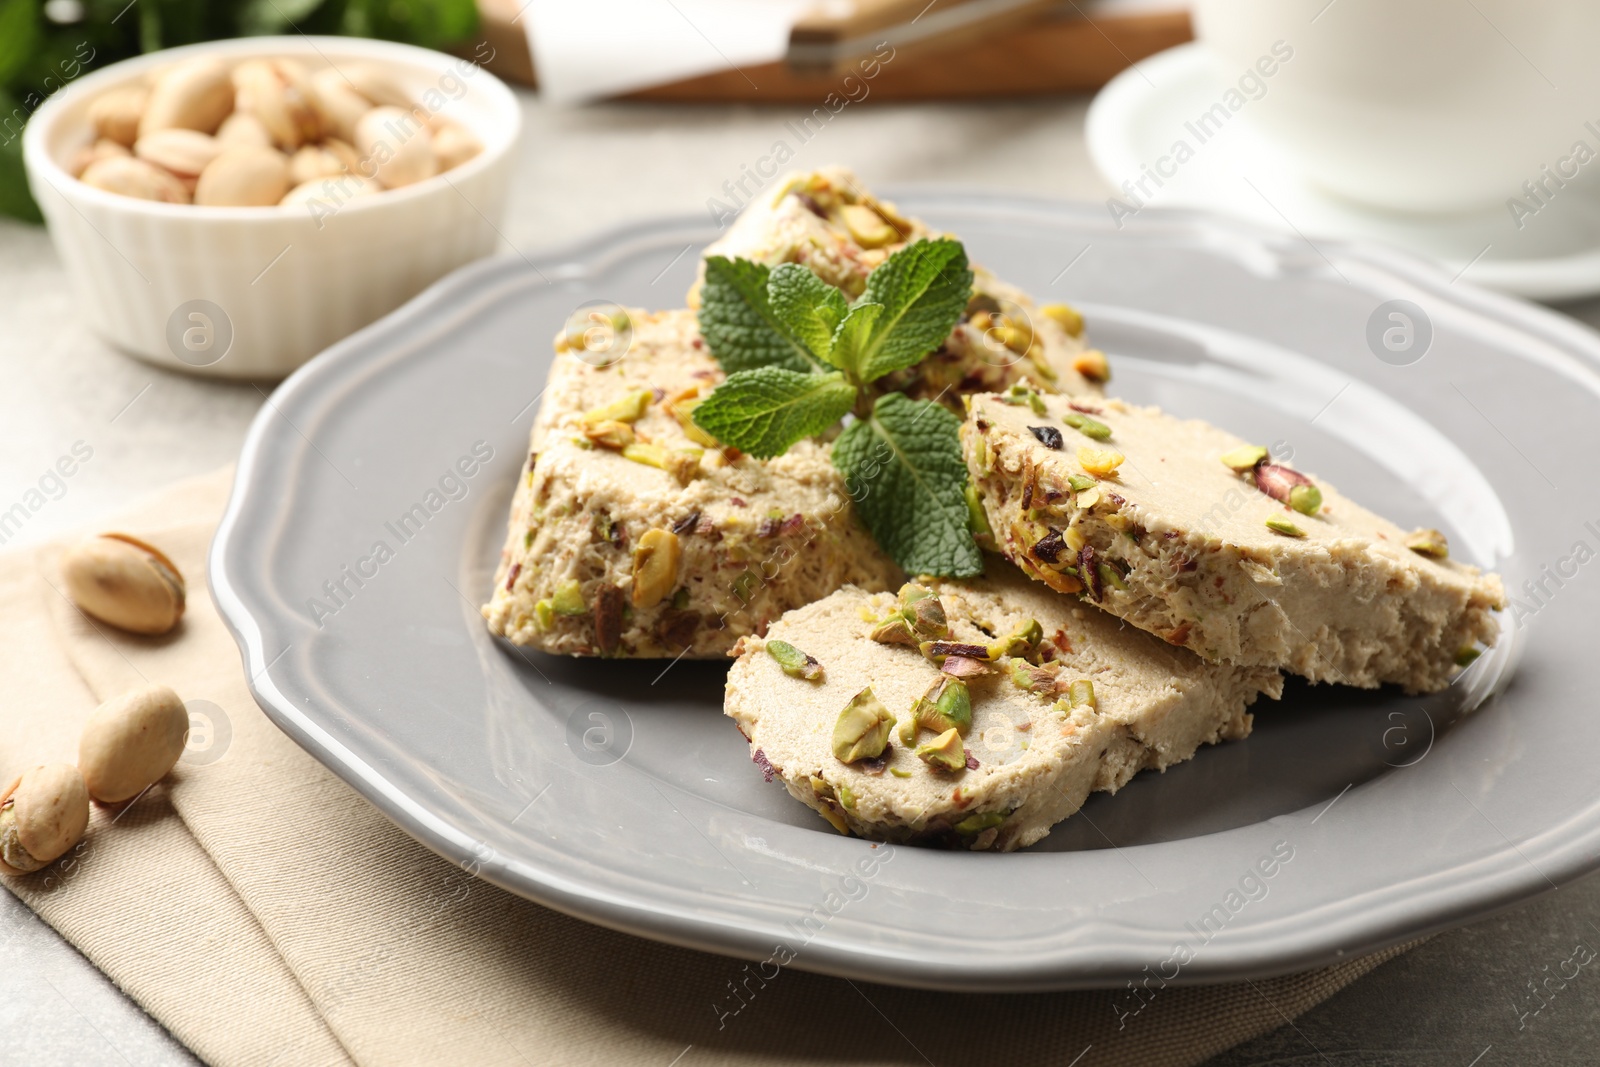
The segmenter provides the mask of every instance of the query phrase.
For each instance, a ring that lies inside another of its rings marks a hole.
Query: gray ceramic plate
[[[903,206],[964,237],[974,258],[1038,295],[1082,306],[1096,342],[1111,352],[1120,396],[1212,420],[1274,448],[1402,523],[1445,528],[1459,557],[1500,569],[1521,606],[1506,615],[1505,639],[1449,692],[1426,700],[1292,684],[1281,704],[1258,707],[1255,735],[1091,802],[1034,850],[1006,856],[887,848],[840,836],[758,773],[739,734],[720,712],[723,664],[557,660],[495,642],[478,619],[555,333],[574,309],[595,299],[655,307],[679,306],[710,228],[695,219],[632,227],[557,257],[496,259],[467,268],[305,366],[276,392],[251,431],[210,561],[214,594],[237,636],[261,706],[288,733],[426,845],[512,891],[606,926],[697,948],[894,983],[985,991],[1117,985],[1145,970],[1182,983],[1260,976],[1318,965],[1467,920],[1571,880],[1600,860],[1599,739],[1592,672],[1600,583],[1586,563],[1600,545],[1600,495],[1592,472],[1600,436],[1600,345],[1588,331],[1531,306],[1469,288],[1399,255],[1278,237],[1203,217],[1147,213],[1116,230],[1102,210],[960,193],[905,194]]]

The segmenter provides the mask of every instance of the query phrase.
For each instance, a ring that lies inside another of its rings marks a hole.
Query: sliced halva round
[[[1142,769],[1162,769],[1191,757],[1200,745],[1245,737],[1252,724],[1248,708],[1259,695],[1279,696],[1282,677],[1274,670],[1211,664],[1029,580],[1007,564],[995,560],[985,578],[923,581],[891,594],[848,588],[778,619],[765,636],[744,638],[728,678],[725,709],[749,741],[755,764],[842,832],[885,841],[1005,851],[1033,844],[1079,808],[1092,790],[1114,792]]]

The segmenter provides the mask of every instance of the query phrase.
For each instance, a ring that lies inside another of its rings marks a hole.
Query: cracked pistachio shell
[[[19,875],[38,870],[63,855],[81,840],[89,820],[89,796],[82,777],[74,766],[63,763],[35,766],[16,779],[0,797],[0,874]]]
[[[153,635],[164,634],[177,625],[185,609],[186,585],[177,567],[158,549],[126,534],[108,533],[86,539],[66,551],[60,566],[68,595],[79,608],[92,617],[129,632]]]
[[[170,687],[155,685],[138,688],[104,703],[89,717],[81,733],[78,765],[90,796],[103,803],[116,803],[133,798],[166,775],[182,755],[189,730],[189,716],[181,699]]]

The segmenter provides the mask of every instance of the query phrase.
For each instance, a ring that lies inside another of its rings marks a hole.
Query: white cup
[[[1600,65],[1592,55],[1600,40],[1600,2],[1585,0],[1194,0],[1195,32],[1228,74],[1253,65],[1280,41],[1292,50],[1263,97],[1250,103],[1247,117],[1310,182],[1341,196],[1381,208],[1430,213],[1478,210],[1529,195],[1525,183],[1551,194],[1562,174],[1573,179],[1589,160],[1574,158],[1578,141],[1600,156]]]

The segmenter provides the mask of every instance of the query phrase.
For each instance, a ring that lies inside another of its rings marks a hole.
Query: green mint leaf
[[[858,303],[881,303],[885,309],[858,357],[861,380],[866,383],[893,371],[912,366],[943,343],[963,313],[971,294],[973,278],[963,246],[955,240],[941,239],[919,241],[898,251],[868,275],[865,290]]]
[[[838,373],[808,374],[777,367],[765,367],[734,373],[693,409],[693,422],[721,442],[759,458],[779,456],[798,440],[821,433],[835,424],[853,407],[857,390]]]
[[[771,305],[768,296],[769,267],[747,260],[715,256],[706,258],[698,322],[712,354],[728,374],[766,366],[782,367],[801,373],[823,369],[798,337],[788,329]]]
[[[839,324],[832,337],[830,363],[855,376],[857,381],[870,381],[862,372],[862,359],[884,310],[881,304],[859,302],[848,310],[847,314]]]
[[[907,573],[946,576],[973,576],[983,571],[982,557],[970,531],[965,491],[967,476],[958,437],[959,419],[935,402],[913,400],[893,392],[877,399],[872,416],[849,425],[833,446],[833,462],[843,475],[857,511],[879,544]]]
[[[767,283],[768,298],[775,313],[792,335],[797,337],[818,359],[840,366],[831,359],[834,332],[850,309],[841,291],[818,278],[808,267],[787,262],[773,269]]]

